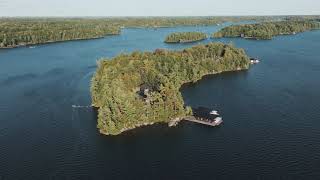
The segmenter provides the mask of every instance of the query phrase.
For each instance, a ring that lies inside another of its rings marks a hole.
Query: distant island
[[[127,27],[157,28],[162,27],[184,26],[201,25],[214,25],[223,21],[221,18],[209,17],[154,17],[152,18],[143,17],[139,18],[0,18],[0,48],[13,48],[22,46],[33,45],[56,42],[76,40],[81,40],[101,38],[111,35],[119,35],[122,28]]]
[[[269,40],[273,38],[274,36],[283,35],[289,35],[298,33],[311,30],[319,29],[320,27],[320,23],[316,21],[308,20],[305,20],[301,21],[291,21],[269,22],[265,22],[256,24],[234,25],[227,27],[224,28],[217,32],[212,35],[212,37],[216,38],[227,37],[239,37],[248,39],[265,40]]]
[[[116,27],[111,26],[107,23],[102,21],[97,20],[85,19],[81,20],[75,19],[48,19],[50,20],[42,19],[9,19],[5,20],[0,20],[0,48],[13,48],[21,46],[33,45],[40,44],[56,42],[75,40],[81,40],[101,38],[110,35],[116,35],[120,34],[120,29]]]
[[[229,16],[231,17],[120,17],[114,17],[104,18],[100,17],[90,18],[35,18],[20,18],[22,17],[12,18],[0,17],[0,48],[14,48],[24,46],[66,41],[79,40],[83,40],[101,38],[112,35],[120,35],[122,28],[154,28],[184,26],[201,26],[216,25],[225,22],[237,22],[245,20],[264,21],[276,19],[283,19],[287,17],[283,16],[275,17],[251,16],[235,17]],[[308,18],[302,16],[299,18]]]
[[[226,45],[222,43],[211,43],[207,45],[200,45],[180,51],[171,51],[159,49],[152,52],[134,52],[128,55],[122,54],[112,59],[106,59],[99,61],[97,70],[91,81],[91,86],[92,106],[99,108],[98,111],[98,127],[101,133],[107,135],[116,135],[133,128],[160,122],[168,122],[171,120],[184,117],[193,113],[191,107],[185,107],[181,93],[179,90],[183,84],[190,82],[196,82],[206,75],[219,73],[227,71],[235,71],[248,69],[250,62],[248,57],[243,49],[236,48],[231,45]]]
[[[208,38],[207,35],[207,34],[200,32],[175,32],[177,33],[172,33],[167,36],[164,42],[169,43],[184,43],[200,41]]]

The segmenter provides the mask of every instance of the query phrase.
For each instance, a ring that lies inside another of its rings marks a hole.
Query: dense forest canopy
[[[120,33],[119,28],[112,26],[107,23],[104,23],[98,20],[38,20],[26,19],[24,20],[0,20],[0,47],[13,47],[25,45],[38,44],[51,42],[66,41],[70,40],[87,39],[98,38],[103,37],[109,35],[115,35]]]
[[[20,18],[4,18],[0,19],[0,48],[8,48],[27,45],[39,44],[53,42],[73,40],[100,38],[109,35],[119,35],[122,27],[162,27],[196,25],[213,25],[221,21],[220,19],[207,17],[192,17],[170,18],[154,17],[156,18],[81,18],[40,18],[36,19]]]
[[[265,17],[246,16],[244,17],[144,17],[94,18],[0,18],[0,48],[9,48],[27,45],[39,44],[53,42],[84,39],[100,38],[109,35],[118,35],[123,27],[145,27],[149,28],[181,26],[208,25],[213,25],[228,21],[239,21],[248,20],[261,21],[272,20],[281,18],[282,19],[286,17],[279,17],[275,16]]]
[[[295,15],[297,16],[288,16],[284,18],[282,19],[284,20],[293,21],[297,21],[312,20],[320,20],[320,16],[319,15],[315,15],[303,16]]]
[[[267,21],[290,20],[301,20],[305,21],[313,19],[315,20],[319,20],[320,16],[253,16],[233,17],[228,17],[145,17],[93,18],[0,18],[0,48],[9,48],[27,45],[73,40],[100,38],[110,35],[117,35],[121,33],[121,28],[130,27],[134,27],[138,28],[142,27],[147,28],[170,27],[178,26],[213,25],[225,22],[252,21],[264,22]],[[217,34],[217,36],[222,36],[222,34]],[[263,37],[267,37],[267,35],[263,35]]]
[[[184,102],[181,94],[179,90],[183,83],[194,82],[200,79],[205,75],[219,73],[225,71],[231,71],[245,69],[249,68],[249,59],[243,49],[237,49],[231,45],[227,45],[220,43],[211,43],[207,45],[200,45],[180,51],[157,50],[154,52],[134,52],[131,54],[122,54],[112,59],[107,59],[101,60],[98,64],[98,68],[93,78],[91,83],[92,105],[99,108],[98,112],[98,127],[101,133],[115,135],[132,128],[146,124],[158,122],[166,122],[172,119],[186,116],[193,113],[190,107],[184,107]]]
[[[222,37],[238,37],[258,39],[271,39],[275,36],[280,35],[286,35],[293,34],[310,30],[319,29],[320,27],[320,23],[316,21],[310,20],[305,20],[303,21],[291,21],[269,22],[265,22],[256,24],[236,25],[226,27],[217,32],[213,34],[213,37],[219,38]]]
[[[167,36],[165,40],[166,43],[179,43],[192,42],[206,39],[207,37],[208,36],[204,33],[200,32],[175,32],[177,33],[172,33]]]
[[[223,21],[224,20],[213,17],[141,17],[137,18],[131,17],[127,17],[129,18],[121,18],[105,19],[115,26],[128,27],[145,27],[150,28],[165,27],[186,26],[193,26],[197,25],[201,26],[212,25],[223,22]]]

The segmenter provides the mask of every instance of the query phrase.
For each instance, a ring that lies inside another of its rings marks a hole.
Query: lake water
[[[221,127],[213,128],[185,122],[174,128],[169,128],[165,125],[156,125],[133,130],[116,137],[101,136],[96,127],[96,113],[91,109],[72,109],[72,105],[90,105],[89,83],[96,67],[96,60],[102,57],[112,57],[118,54],[139,50],[153,50],[157,48],[179,49],[198,44],[168,45],[163,43],[164,38],[168,33],[178,31],[202,31],[209,34],[220,28],[216,26],[206,27],[182,27],[158,29],[124,29],[122,35],[95,40],[79,41],[41,45],[33,49],[27,48],[20,48],[0,51],[0,179],[42,179],[152,179],[320,179],[320,84],[320,30],[289,36],[278,37],[271,41],[255,41],[239,39],[220,39],[220,41],[233,44],[246,50],[249,55],[260,58],[262,62],[247,71],[228,73],[207,77],[195,84],[186,86],[182,91],[186,104],[194,106],[204,106],[220,110],[225,121]],[[201,42],[206,43],[219,40],[213,39]]]

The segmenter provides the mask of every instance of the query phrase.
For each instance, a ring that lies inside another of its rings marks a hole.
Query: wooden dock
[[[181,121],[187,121],[191,122],[205,125],[214,127],[217,126],[218,126],[223,122],[221,117],[218,117],[213,120],[209,120],[204,118],[200,118],[193,116],[188,116],[186,117],[185,117],[181,119],[177,119],[171,120],[168,124],[169,127],[175,126]]]
[[[189,117],[185,117],[183,120],[192,122],[201,124],[211,126],[218,126],[223,122],[222,119],[218,119],[213,121],[211,121],[204,119],[200,119],[193,116],[187,116]]]

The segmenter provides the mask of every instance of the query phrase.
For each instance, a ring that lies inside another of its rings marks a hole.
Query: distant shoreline
[[[123,28],[151,28],[155,29],[160,28],[165,28],[181,26],[195,26],[216,25],[219,23],[229,20],[225,18],[208,18],[202,17],[192,18],[188,17],[180,18],[171,17],[143,18],[79,18],[26,18],[0,18],[0,48],[7,49],[34,45],[77,40],[83,40],[96,39],[111,35],[120,35]]]
[[[234,25],[226,27],[212,34],[212,38],[240,38],[252,40],[272,40],[275,36],[289,35],[293,35],[304,32],[315,30],[320,30],[320,23],[315,20],[305,20],[301,21],[286,21],[270,22],[266,22],[254,24]]]
[[[21,44],[16,46],[4,47],[0,47],[0,49],[11,49],[27,47],[43,45],[49,44],[60,43],[66,42],[79,41],[85,41],[90,40],[101,39],[114,36],[119,36],[117,35],[107,35],[105,36],[89,38],[82,38],[66,40],[56,41],[49,41],[41,43],[24,44]]]

